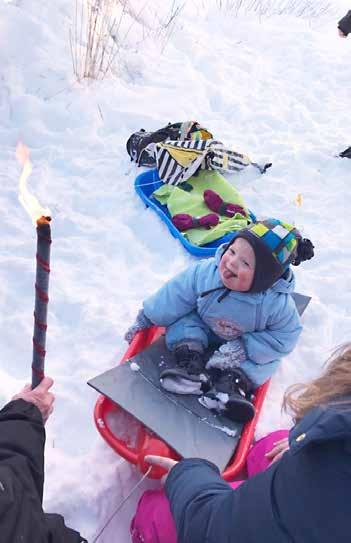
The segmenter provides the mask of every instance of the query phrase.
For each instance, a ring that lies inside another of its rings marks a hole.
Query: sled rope
[[[104,531],[118,512],[120,511],[124,504],[132,495],[137,489],[149,474],[152,468],[152,466],[150,466],[147,471],[129,493],[119,504],[112,514],[108,519],[95,537],[92,541],[92,543],[96,543]]]

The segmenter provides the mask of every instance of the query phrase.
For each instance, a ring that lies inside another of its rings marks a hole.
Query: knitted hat
[[[256,263],[254,276],[249,292],[256,293],[266,290],[272,286],[280,276],[281,277],[288,268],[290,264],[299,265],[302,261],[310,259],[314,256],[313,245],[310,240],[301,238],[301,235],[295,227],[279,220],[270,218],[266,220],[256,222],[238,231],[234,236],[230,244],[238,237],[245,239],[249,242],[255,253]]]

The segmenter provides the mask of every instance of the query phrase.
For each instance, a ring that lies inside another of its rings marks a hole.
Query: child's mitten
[[[215,368],[222,370],[227,370],[232,369],[239,366],[241,363],[247,359],[247,357],[244,345],[241,339],[236,339],[227,342],[220,346],[218,350],[216,350],[208,361],[206,365],[206,369]]]
[[[235,204],[224,202],[220,195],[214,191],[210,189],[206,189],[204,192],[204,200],[208,208],[215,212],[228,217],[233,217],[237,213],[239,213],[245,217],[247,216],[246,212],[242,206]]]
[[[130,344],[134,338],[137,332],[150,327],[154,325],[153,324],[151,320],[146,316],[143,309],[141,309],[138,313],[137,317],[133,325],[129,328],[125,334],[124,339]]]
[[[199,218],[195,218],[188,214],[177,214],[172,217],[172,221],[179,231],[185,231],[192,228],[203,227],[209,228],[217,225],[219,221],[219,217],[216,214],[212,213]]]

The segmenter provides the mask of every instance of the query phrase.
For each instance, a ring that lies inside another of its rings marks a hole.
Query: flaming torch
[[[23,168],[19,183],[19,200],[32,219],[34,225],[36,225],[37,237],[36,270],[35,295],[34,325],[33,342],[32,375],[32,389],[40,383],[44,376],[46,335],[47,326],[48,292],[49,283],[50,263],[51,230],[50,227],[50,210],[43,208],[38,201],[29,191],[27,187],[26,182],[32,170],[32,166],[29,157],[29,150],[24,144],[18,143],[16,150],[16,157]]]

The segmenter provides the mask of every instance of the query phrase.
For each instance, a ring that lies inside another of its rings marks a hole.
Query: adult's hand
[[[170,471],[178,462],[171,458],[154,455],[146,455],[144,459],[146,462],[151,464],[152,465],[158,466],[164,469],[167,473],[161,479],[164,484]]]
[[[265,455],[269,460],[270,458],[272,463],[278,461],[287,450],[289,450],[289,442],[288,437],[286,437],[274,443],[274,446],[272,450]]]
[[[55,396],[49,390],[53,385],[54,381],[49,377],[45,377],[36,388],[32,389],[31,385],[27,384],[19,393],[13,396],[12,400],[21,399],[33,404],[39,409],[41,413],[43,418],[43,422],[45,423],[50,415],[53,411],[53,407]]]

